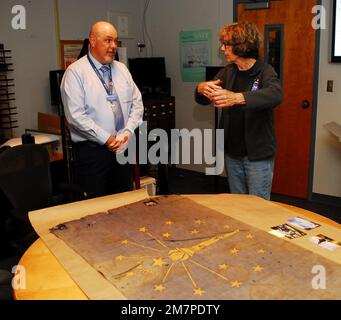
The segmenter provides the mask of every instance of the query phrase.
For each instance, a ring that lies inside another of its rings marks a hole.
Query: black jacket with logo
[[[245,142],[249,160],[254,161],[269,158],[274,156],[276,151],[276,139],[275,134],[273,108],[279,105],[282,101],[283,95],[281,83],[277,75],[272,67],[258,59],[250,76],[254,76],[255,80],[259,79],[258,89],[252,92],[252,82],[249,88],[243,92],[246,104],[241,106],[245,111]],[[232,90],[236,75],[238,70],[236,64],[230,64],[221,70],[214,78],[222,81],[222,87],[228,90]],[[219,113],[219,129],[228,130],[229,122],[229,108],[220,108]],[[210,100],[196,91],[195,92],[195,99],[197,103],[204,105],[210,104]]]

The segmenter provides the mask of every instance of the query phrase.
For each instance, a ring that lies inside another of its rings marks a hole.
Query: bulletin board
[[[205,67],[211,65],[211,52],[212,34],[211,30],[197,30],[193,31],[184,31],[180,32],[179,36],[180,52],[180,64],[182,79],[182,81],[187,82],[197,82],[205,80]]]

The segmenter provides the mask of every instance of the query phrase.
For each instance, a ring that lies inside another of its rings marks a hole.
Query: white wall
[[[327,30],[321,30],[320,60],[318,100],[316,132],[315,161],[314,169],[313,192],[325,195],[341,197],[341,143],[322,126],[328,122],[335,121],[341,125],[341,63],[330,63],[330,46],[331,24],[331,6],[330,8],[331,1],[327,0],[323,0],[322,3],[327,10]],[[326,92],[327,80],[334,80],[334,93]]]
[[[11,21],[14,15],[11,12],[12,7],[20,2],[11,0],[9,1],[1,1],[0,6],[0,43],[4,43],[6,49],[12,50],[12,61],[14,65],[15,90],[16,94],[16,104],[18,113],[19,129],[15,129],[15,135],[21,135],[25,128],[36,128],[37,116],[38,111],[45,112],[49,112],[50,108],[50,100],[48,71],[56,68],[56,50],[54,34],[54,20],[52,2],[44,0],[24,0],[20,1],[21,5],[25,6],[27,17],[27,30],[14,30],[11,26]]]
[[[101,20],[111,21],[115,26],[117,23],[117,17],[120,15],[128,17],[129,24],[128,33],[128,37],[123,38],[119,36],[120,40],[122,40],[122,46],[127,48],[129,56],[137,56],[137,42],[139,41],[141,33],[141,8],[142,2],[139,0],[129,0],[131,1],[122,0],[59,0],[60,32],[61,40],[81,40],[88,37],[90,27],[94,23]]]
[[[218,34],[220,29],[224,24],[233,22],[233,0],[171,0],[155,0],[151,2],[147,17],[147,26],[152,39],[154,50],[154,56],[164,56],[166,60],[166,66],[167,76],[171,78],[172,88],[172,94],[176,99],[176,128],[197,128],[202,129],[214,127],[214,109],[197,105],[194,100],[194,91],[197,83],[187,82],[183,82],[181,78],[180,65],[179,32],[203,29],[212,29],[212,65],[220,65],[224,63],[218,53],[218,45],[219,47]],[[179,166],[193,170],[200,171],[204,171],[204,166],[197,165]]]

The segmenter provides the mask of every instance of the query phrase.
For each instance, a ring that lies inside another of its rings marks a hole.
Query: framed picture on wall
[[[76,61],[82,48],[83,44],[83,40],[60,40],[61,58],[61,68],[65,70],[66,70],[69,65],[75,61]]]

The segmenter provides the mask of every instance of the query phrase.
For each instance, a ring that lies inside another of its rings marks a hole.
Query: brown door
[[[244,20],[256,23],[260,31],[264,34],[266,25],[282,25],[284,35],[283,39],[282,58],[283,70],[282,74],[284,94],[284,101],[275,111],[275,123],[278,145],[275,163],[275,171],[272,192],[296,197],[307,198],[310,163],[310,150],[312,134],[313,91],[314,77],[315,31],[312,27],[311,23],[314,16],[311,12],[316,0],[283,0],[271,2],[271,9],[245,10],[245,4],[238,4],[238,21]]]

